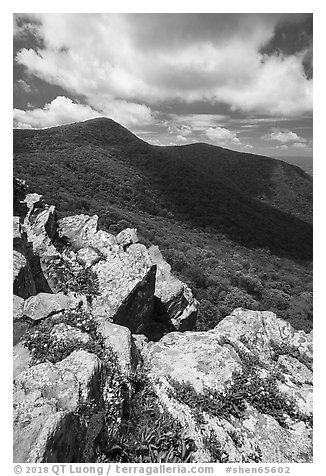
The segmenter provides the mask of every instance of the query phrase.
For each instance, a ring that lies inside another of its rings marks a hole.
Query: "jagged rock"
[[[40,320],[74,306],[76,306],[78,301],[74,297],[70,295],[66,295],[62,293],[53,294],[47,293],[40,293],[35,296],[32,296],[24,302],[23,311],[24,316],[28,317],[34,321]]]
[[[292,346],[296,348],[299,353],[312,359],[312,353],[313,349],[312,340],[312,333],[307,334],[303,331],[294,330],[288,322],[281,319],[276,319],[274,313],[265,311],[264,312],[256,311],[244,311],[241,307],[234,310],[229,318],[223,319],[215,328],[225,335],[238,339],[244,334],[251,344],[254,345],[261,353],[261,358],[268,358],[268,355],[272,352],[270,343],[272,342],[279,346]]]
[[[107,348],[112,350],[116,353],[119,365],[123,374],[126,376],[130,376],[135,371],[138,361],[138,355],[133,338],[132,338],[130,330],[126,327],[111,323],[102,319],[98,319],[98,331],[104,339],[104,343]]]
[[[297,331],[271,313],[237,309],[217,325],[215,329],[205,332],[189,332],[195,325],[197,303],[188,287],[172,275],[170,266],[155,245],[149,249],[139,243],[134,229],[125,229],[115,237],[97,228],[98,217],[83,215],[64,218],[58,223],[55,208],[47,206],[39,194],[26,194],[26,185],[17,182],[15,204],[18,216],[14,218],[14,312],[14,365],[14,462],[55,462],[92,461],[94,454],[94,442],[101,431],[110,439],[119,429],[124,406],[130,404],[132,375],[144,363],[161,404],[181,423],[186,435],[195,441],[197,448],[194,459],[198,462],[306,462],[311,461],[312,370],[312,335]],[[64,323],[54,325],[50,333],[51,354],[48,358],[54,361],[79,346],[89,350],[76,350],[58,363],[47,361],[36,365],[29,350],[20,341],[28,325],[34,325],[37,334],[37,321],[76,305],[81,298],[83,302],[83,312],[90,309],[98,326],[98,334],[89,334]],[[83,289],[83,295],[58,293],[69,288],[72,284]],[[185,332],[171,332],[156,342],[164,334],[174,329]],[[102,341],[103,337],[107,355],[103,354]]]
[[[312,457],[312,432],[310,419],[312,414],[311,335],[294,329],[286,322],[278,318],[272,313],[236,309],[232,314],[221,321],[213,330],[202,332],[171,333],[147,348],[143,355],[149,368],[156,392],[162,403],[173,416],[179,420],[187,435],[194,439],[198,450],[195,456],[198,462],[206,462],[214,460],[211,449],[219,443],[219,459],[224,462],[309,462]]]
[[[116,236],[116,240],[118,244],[125,248],[132,244],[138,243],[138,241],[137,230],[132,228],[128,228],[123,230]]]
[[[13,461],[16,463],[29,462],[42,462],[42,456],[47,454],[47,448],[48,444],[59,429],[64,427],[61,418],[69,412],[57,412],[57,409],[55,400],[49,400],[43,397],[40,391],[35,391],[26,395],[23,390],[19,390],[14,395],[14,408]],[[60,449],[61,445],[56,448],[52,462],[57,461],[61,461],[55,457],[60,455]],[[64,448],[68,449],[68,453],[70,457],[76,456],[70,453],[67,443],[70,437],[65,436],[64,441]],[[72,427],[71,422],[69,425],[64,425],[68,435]]]
[[[171,267],[164,259],[158,247],[153,245],[148,250],[152,260],[157,266],[155,289],[155,294],[160,300],[163,305],[165,311],[171,320],[176,330],[184,331],[189,330],[193,330],[196,324],[197,310],[198,303],[194,297],[189,287],[182,282],[171,273]]]
[[[81,248],[87,246],[97,230],[98,222],[98,215],[90,216],[81,214],[75,216],[65,217],[59,221],[59,233],[61,237],[63,236],[68,238],[76,251]]]
[[[31,194],[27,194],[24,200],[27,206],[28,210],[26,217],[29,219],[36,209],[39,208],[43,209],[45,205],[44,202],[43,196],[36,193],[29,193]]]
[[[38,214],[37,210],[26,218],[24,224],[29,240],[33,247],[33,269],[38,291],[58,293],[62,288],[62,281],[70,277],[71,272],[83,272],[83,267],[92,266],[92,270],[98,278],[96,296],[93,296],[92,306],[95,317],[105,317],[130,328],[132,332],[139,332],[145,329],[152,317],[154,301],[153,293],[155,276],[155,266],[152,262],[144,245],[131,244],[126,251],[118,244],[113,236],[103,231],[96,231],[98,218],[96,215],[92,217],[85,215],[63,218],[59,223],[59,228],[48,226],[49,221],[56,223],[56,216],[54,208],[49,207]],[[52,243],[57,234],[60,239],[65,237],[70,240],[77,254],[72,250],[59,253]],[[53,227],[53,234],[49,233]],[[69,271],[65,270],[68,265]]]
[[[150,321],[153,313],[155,277],[156,266],[151,261],[144,245],[136,244],[132,244],[125,252],[118,247],[118,249],[108,253],[106,261],[101,261],[93,266],[92,268],[98,277],[100,294],[93,299],[92,306],[93,312],[95,317],[102,317],[107,319],[111,319],[117,324],[127,326],[134,334],[142,331]]]
[[[26,258],[23,254],[19,252],[14,250],[13,253],[13,290],[14,294],[25,299],[32,295],[36,294],[36,289],[33,277],[30,266]]]
[[[48,362],[36,365],[25,370],[18,375],[15,381],[15,390],[14,401],[15,405],[14,462],[63,462],[74,461],[76,456],[81,458],[85,444],[91,445],[102,427],[100,424],[93,435],[91,442],[85,428],[75,412],[82,405],[92,403],[99,404],[102,394],[102,366],[100,360],[93,354],[81,350],[74,352],[61,362],[54,364]],[[84,441],[86,435],[89,441]]]
[[[48,253],[50,248],[56,255],[56,250],[52,242],[55,239],[57,231],[57,220],[55,206],[51,206],[44,209],[34,211],[24,219],[24,227],[27,233],[27,239],[32,245],[34,254],[39,255],[43,253]]]

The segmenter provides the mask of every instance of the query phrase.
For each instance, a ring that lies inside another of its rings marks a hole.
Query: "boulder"
[[[81,248],[87,246],[93,237],[97,230],[98,222],[98,215],[90,216],[82,214],[79,215],[66,217],[58,221],[59,227],[59,236],[68,238],[73,247],[76,252]]]
[[[108,350],[112,350],[116,354],[119,366],[123,375],[130,377],[136,369],[138,361],[138,353],[133,339],[130,330],[126,327],[111,323],[102,319],[98,319],[98,332],[104,338],[104,343]]]
[[[154,298],[155,275],[156,267],[151,260],[144,245],[137,244],[133,244],[125,251],[120,248],[108,252],[107,259],[99,262],[92,267],[98,278],[99,286],[99,294],[93,299],[92,306],[94,316],[113,320],[114,323],[128,327],[134,333],[141,333],[146,327],[151,320],[153,312]]]
[[[197,313],[197,309],[198,303],[194,297],[190,288],[177,278],[171,273],[171,267],[164,259],[158,247],[156,246],[151,246],[148,250],[150,256],[153,262],[157,265],[157,269],[155,287],[155,296],[159,299],[163,306],[163,311],[165,311],[171,320],[176,330],[182,331],[191,330],[195,328]]]
[[[43,196],[36,193],[29,193],[31,194],[27,194],[24,200],[27,206],[28,211],[26,216],[27,216],[28,220],[30,217],[34,212],[37,208],[43,209],[45,206]]]
[[[104,377],[100,360],[93,354],[81,350],[74,352],[62,361],[55,364],[47,362],[26,369],[19,373],[15,380],[14,409],[14,462],[64,462],[81,461],[86,444],[91,447],[97,435],[102,429],[104,422],[104,413],[96,411],[97,420],[101,417],[101,421],[97,426],[97,432],[94,432],[94,424],[92,438],[87,432],[87,426],[82,413],[78,414],[84,406],[101,406],[101,402]],[[91,419],[87,422],[91,426]]]
[[[25,301],[23,307],[23,315],[34,321],[40,320],[62,311],[71,307],[76,306],[78,301],[71,295],[66,295],[62,293],[53,294],[47,293],[40,293],[35,296],[32,296]]]
[[[311,420],[312,410],[311,335],[294,329],[286,322],[278,318],[272,313],[237,309],[224,319],[212,330],[205,332],[172,332],[147,348],[143,353],[156,393],[162,404],[182,425],[187,436],[195,441],[197,448],[195,458],[197,462],[260,462],[271,463],[308,462],[312,460],[312,435]]]
[[[44,253],[49,253],[50,248],[56,254],[56,249],[53,245],[53,241],[55,240],[57,233],[57,214],[54,206],[45,206],[45,209],[36,209],[29,215],[27,215],[24,221],[24,228],[27,234],[27,239],[32,245],[33,254],[40,255]]]
[[[14,420],[13,443],[13,460],[15,463],[32,462],[42,462],[46,459],[48,443],[58,431],[64,427],[67,436],[73,425],[63,425],[62,418],[68,414],[68,412],[57,412],[56,400],[49,400],[43,397],[40,391],[36,391],[26,394],[21,388],[14,393]],[[53,454],[58,457],[63,448],[68,449],[68,456],[73,457],[67,444],[69,437],[65,436],[63,440],[64,445],[58,446]],[[57,460],[53,458],[52,462],[56,462],[60,461],[60,456]]]
[[[139,239],[138,241],[137,231],[136,229],[129,228],[122,230],[116,237],[116,242],[125,249],[132,244],[138,243]]]

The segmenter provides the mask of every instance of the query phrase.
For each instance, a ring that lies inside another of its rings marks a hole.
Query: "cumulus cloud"
[[[187,138],[181,135],[177,135],[176,140],[179,142],[185,142],[183,143],[187,142]]]
[[[41,128],[70,123],[89,119],[101,116],[101,114],[90,107],[86,105],[73,103],[69,98],[59,96],[51,102],[45,105],[43,109],[37,108],[25,111],[18,109],[14,109],[13,115],[14,117],[14,127],[21,128]]]
[[[277,141],[283,143],[295,142],[300,143],[306,142],[306,139],[297,135],[296,133],[287,129],[285,129],[273,128],[271,132],[263,136],[262,137],[263,140],[272,141]]]
[[[288,145],[282,144],[284,145],[276,146],[277,149],[286,150],[288,149]]]
[[[16,54],[16,62],[24,67],[31,73],[51,84],[59,85],[69,92],[84,96],[91,107],[97,109],[106,107],[113,100],[125,101],[133,104],[154,106],[166,102],[186,102],[201,101],[213,103],[217,101],[223,102],[234,109],[258,113],[282,115],[296,115],[312,109],[312,80],[305,77],[303,65],[306,51],[286,56],[279,54],[261,54],[261,48],[273,37],[275,26],[282,16],[275,14],[222,15],[198,14],[183,15],[125,14],[36,14],[37,23],[33,25],[45,45],[37,49],[23,48]]]
[[[307,144],[300,142],[295,142],[292,146],[293,148],[298,149],[303,149],[307,148]]]
[[[214,128],[210,128],[206,130],[205,135],[210,141],[218,145],[225,146],[229,146],[234,145],[238,146],[242,144],[241,143],[240,140],[236,137],[236,133],[233,132],[227,129],[220,127],[216,127]]]
[[[131,125],[142,120],[145,122],[151,120],[151,114],[147,107],[136,104],[131,104],[124,101],[113,101],[106,107],[106,111],[98,111],[87,105],[75,103],[69,98],[62,96],[58,96],[52,101],[44,106],[44,108],[37,108],[25,111],[20,109],[14,109],[13,113],[14,119],[14,127],[19,128],[43,128],[91,119],[96,117],[107,116],[125,125]]]

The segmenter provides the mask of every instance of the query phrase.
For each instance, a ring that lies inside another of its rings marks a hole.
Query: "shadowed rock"
[[[157,265],[157,269],[155,287],[155,296],[159,298],[164,307],[165,310],[176,330],[184,331],[189,330],[193,330],[196,324],[197,310],[198,303],[194,297],[190,288],[171,273],[171,267],[164,259],[158,247],[156,246],[151,246],[148,250],[152,260]]]

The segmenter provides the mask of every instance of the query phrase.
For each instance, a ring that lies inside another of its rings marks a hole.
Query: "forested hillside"
[[[204,144],[175,147],[159,147],[149,145],[115,122],[105,118],[43,130],[14,130],[14,175],[26,181],[32,191],[42,193],[48,203],[54,203],[61,216],[84,212],[99,215],[101,228],[115,233],[128,226],[136,227],[144,243],[158,244],[175,271],[192,286],[201,305],[198,322],[198,329],[211,328],[236,307],[274,311],[278,316],[286,318],[296,327],[310,330],[312,323],[312,279],[311,270],[312,248],[312,179],[299,168],[270,158],[240,153]]]

